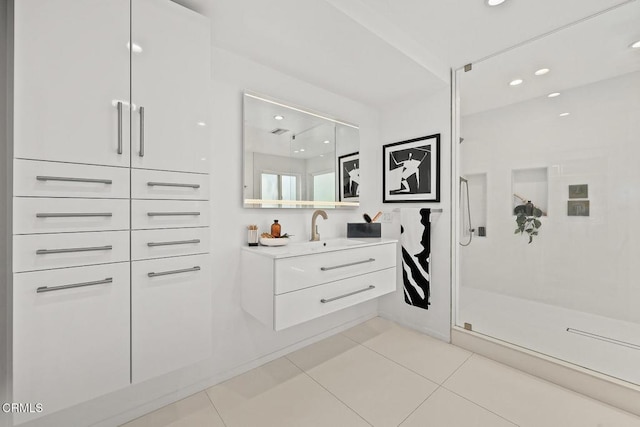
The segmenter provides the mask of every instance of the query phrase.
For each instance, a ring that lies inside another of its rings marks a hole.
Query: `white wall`
[[[638,163],[640,156],[640,95],[640,71],[566,91],[555,100],[544,97],[462,118],[461,135],[465,139],[461,146],[461,174],[487,173],[487,237],[475,239],[470,246],[461,249],[461,284],[619,319],[640,322],[639,300],[640,253],[640,170]],[[511,173],[513,169],[548,167],[548,216],[543,218],[539,236],[529,245],[526,237],[513,234],[516,227],[512,209]],[[567,217],[568,186],[574,184],[589,184],[590,217]],[[571,116],[559,117],[561,111],[569,111]]]
[[[0,8],[0,243],[0,392],[0,404],[9,401],[9,367],[11,311],[9,298],[10,294],[9,289],[11,285],[10,278],[10,268],[11,262],[9,257],[11,240],[9,236],[9,219],[11,206],[10,189],[11,157],[8,143],[10,135],[8,108],[10,101],[8,95],[9,63],[8,59],[9,37],[8,8],[9,2],[3,2]],[[0,411],[0,426],[8,425],[9,417]]]
[[[382,196],[382,145],[437,133],[441,133],[441,163],[440,167],[441,189],[440,203],[385,204],[384,211],[390,211],[397,208],[442,208],[444,212],[431,214],[431,304],[428,310],[413,307],[405,304],[402,283],[402,269],[398,269],[398,290],[394,293],[380,299],[380,315],[449,342],[450,335],[451,286],[450,269],[450,204],[450,174],[451,170],[450,143],[450,88],[446,86],[430,98],[409,100],[389,106],[381,115],[381,142],[377,150],[375,164],[378,165],[376,194],[379,200]],[[395,213],[393,236],[400,238],[400,222],[399,213]]]

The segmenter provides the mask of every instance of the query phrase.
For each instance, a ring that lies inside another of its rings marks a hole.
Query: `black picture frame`
[[[421,203],[440,202],[440,134],[431,135],[393,143],[383,146],[383,203]]]
[[[358,202],[360,193],[359,152],[349,153],[338,158],[338,168],[339,172],[338,187],[339,201]]]

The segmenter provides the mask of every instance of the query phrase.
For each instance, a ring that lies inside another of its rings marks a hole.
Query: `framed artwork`
[[[359,185],[360,180],[359,161],[359,152],[349,154],[338,157],[339,183],[339,201],[348,201],[355,202],[359,201],[360,188]]]
[[[383,146],[383,203],[426,202],[440,202],[440,134],[432,135],[389,144]]]
[[[581,184],[579,185],[569,185],[569,198],[572,199],[584,199],[588,198],[588,184]]]

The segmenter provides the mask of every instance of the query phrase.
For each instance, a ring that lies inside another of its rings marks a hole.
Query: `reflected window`
[[[299,180],[297,175],[266,173],[261,173],[261,200],[297,200]],[[266,207],[275,207],[278,205],[263,205]]]
[[[313,176],[313,201],[335,201],[335,174],[336,173],[332,172],[317,174]]]

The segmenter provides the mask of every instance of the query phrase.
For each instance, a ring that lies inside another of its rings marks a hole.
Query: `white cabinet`
[[[17,422],[48,414],[129,385],[185,366],[211,355],[211,284],[208,255],[210,130],[209,123],[210,37],[209,20],[169,0],[15,0],[14,123],[13,256],[13,396],[16,402],[43,402],[44,413],[17,416]]]
[[[211,273],[208,255],[197,255],[154,260],[132,262],[132,377],[134,382],[140,382],[191,364],[207,358],[211,352]]]
[[[115,264],[14,274],[13,285],[14,302],[13,365],[13,399],[17,402],[41,402],[47,413],[51,413],[75,403],[94,398],[129,385],[129,262]],[[20,415],[21,422],[37,414]]]
[[[133,23],[132,38],[135,48],[132,55],[132,101],[136,108],[132,116],[132,167],[138,168],[209,173],[210,148],[209,129],[210,33],[208,19],[167,0],[134,0],[132,4]]]
[[[14,157],[19,158],[129,167],[128,109],[129,87],[129,0],[20,0],[15,2],[14,113]],[[118,111],[118,102],[122,102],[122,112]]]
[[[245,310],[263,323],[278,331],[395,291],[396,287],[396,266],[397,240],[381,239],[375,242],[308,253],[302,251],[296,255],[296,250],[279,253],[265,248],[244,248],[242,255],[242,305]]]

